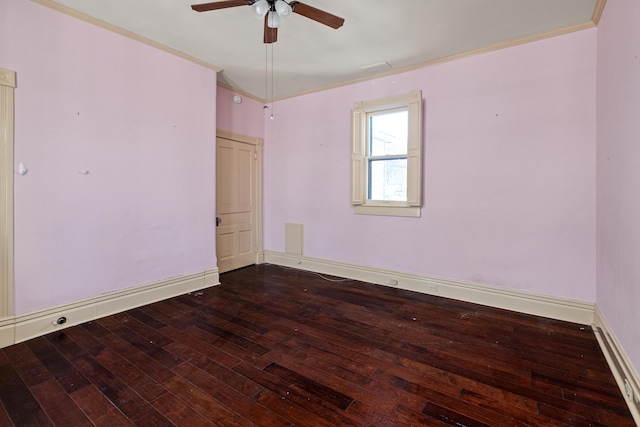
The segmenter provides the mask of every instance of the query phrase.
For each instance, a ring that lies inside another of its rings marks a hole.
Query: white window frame
[[[413,217],[420,217],[421,213],[422,179],[422,93],[419,89],[408,93],[376,100],[356,102],[352,110],[352,151],[351,155],[352,175],[351,200],[355,214]],[[408,110],[408,138],[407,161],[407,202],[373,200],[368,199],[368,163],[366,158],[368,138],[368,115],[401,108]]]

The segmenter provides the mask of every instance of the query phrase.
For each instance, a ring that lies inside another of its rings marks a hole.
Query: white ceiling
[[[594,25],[594,17],[603,6],[604,0],[307,0],[303,2],[344,18],[344,26],[336,30],[296,14],[287,18],[279,29],[278,42],[273,44],[274,72],[273,97],[277,99],[369,77],[361,68],[386,61],[395,71],[460,54],[553,32],[586,28]],[[271,98],[271,89],[265,90],[265,59],[271,57],[262,41],[263,22],[252,15],[250,7],[244,6],[199,13],[192,10],[190,5],[211,2],[207,0],[35,0],[44,4],[54,3],[153,41],[222,70],[218,77],[221,83],[260,99]]]

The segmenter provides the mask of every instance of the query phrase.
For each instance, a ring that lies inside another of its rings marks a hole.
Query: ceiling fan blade
[[[344,19],[332,14],[297,1],[290,2],[290,5],[294,12],[320,23],[328,26],[335,29],[340,28],[344,23]]]
[[[202,12],[221,9],[239,6],[245,6],[250,4],[250,1],[246,0],[227,0],[225,1],[221,1],[217,2],[194,5],[190,7],[195,11]]]
[[[273,43],[277,41],[278,28],[270,28],[268,25],[268,16],[269,15],[265,16],[264,31],[264,43],[267,44]]]

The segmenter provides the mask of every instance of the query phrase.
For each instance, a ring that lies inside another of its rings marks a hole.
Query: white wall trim
[[[290,267],[392,287],[495,307],[530,314],[588,325],[592,324],[595,306],[593,303],[584,302],[536,294],[479,284],[448,279],[438,278],[402,272],[309,257],[294,256],[279,252],[265,251],[265,262]]]
[[[615,379],[630,410],[636,424],[640,426],[640,376],[613,332],[600,310],[596,307],[594,316],[593,329],[606,359],[611,369]],[[631,398],[627,395],[626,391],[625,378],[629,387],[632,389],[633,397]]]
[[[145,285],[126,289],[67,304],[36,311],[0,321],[0,347],[4,347],[65,328],[169,298],[220,284],[218,270],[214,269],[200,273],[168,279]],[[54,322],[61,316],[67,317],[67,322],[63,325],[58,325]]]
[[[16,72],[0,68],[0,219],[0,276],[0,318],[13,316],[14,282],[14,141],[14,102],[16,82]],[[0,341],[2,338],[2,332],[3,328],[0,323]]]
[[[14,321],[13,317],[8,317],[0,320],[0,348],[2,348],[11,345],[15,342],[15,328]]]

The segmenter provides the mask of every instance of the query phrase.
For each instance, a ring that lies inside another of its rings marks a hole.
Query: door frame
[[[0,68],[0,178],[0,213],[3,219],[0,223],[0,237],[3,243],[0,247],[0,297],[0,319],[13,316],[14,312],[14,187],[14,92],[16,85],[16,72]]]
[[[255,227],[255,240],[257,248],[255,264],[264,264],[263,231],[263,138],[244,135],[230,132],[218,129],[215,137],[247,144],[254,146],[256,155],[255,161],[256,167],[255,198],[254,202],[256,210]],[[217,250],[216,253],[216,265],[218,265],[217,260]],[[216,184],[216,194],[217,192],[217,182]],[[217,205],[216,210],[215,214],[217,214]]]

